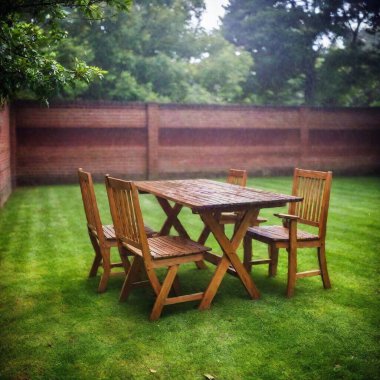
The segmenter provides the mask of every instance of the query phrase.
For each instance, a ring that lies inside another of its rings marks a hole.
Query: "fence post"
[[[160,123],[159,106],[158,104],[148,103],[146,107],[147,121],[147,179],[154,179],[158,177],[158,166],[159,132]]]

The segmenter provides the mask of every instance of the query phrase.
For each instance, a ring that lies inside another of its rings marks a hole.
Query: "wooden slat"
[[[191,255],[204,252],[211,249],[187,239],[179,236],[159,236],[157,237],[149,238],[148,241],[149,247],[151,254],[154,259],[160,259],[172,257],[177,257],[182,256]]]
[[[123,267],[123,263],[119,262],[121,263],[112,263],[111,266],[110,264],[111,268],[115,268],[118,267],[120,267],[118,268]]]
[[[183,180],[161,181],[139,181],[135,183],[137,188],[141,191],[151,193],[155,195],[175,202],[191,208],[195,212],[214,210],[227,211],[250,207],[256,207],[260,208],[281,206],[288,202],[296,202],[300,200],[300,197],[291,196],[264,191],[256,189],[247,188],[215,181],[201,179],[199,180]]]
[[[253,265],[268,264],[271,262],[271,259],[256,259],[249,262]]]
[[[198,292],[200,293],[197,293],[186,295],[174,297],[167,298],[164,303],[166,305],[168,305],[178,303],[187,302],[192,301],[201,300],[204,294],[203,292]]]
[[[296,275],[297,278],[302,278],[307,277],[316,276],[321,274],[321,270],[308,270],[310,271],[298,272]]]
[[[222,258],[222,257],[210,252],[205,252],[205,260],[215,265],[217,265],[220,261]]]
[[[241,186],[245,187],[246,186],[247,178],[247,174],[246,170],[232,169],[230,169],[228,174],[226,182],[232,184]]]
[[[103,225],[103,232],[107,240],[112,240],[116,239],[116,237],[113,225]]]
[[[287,228],[280,226],[264,226],[262,227],[252,227],[247,230],[247,235],[253,238],[257,238],[260,237],[265,238],[271,241],[289,241],[289,231]],[[298,230],[297,233],[297,240],[303,240],[310,241],[319,239],[318,235],[312,234],[304,231]]]
[[[176,257],[164,258],[152,261],[152,267],[155,268],[165,267],[173,265],[181,264],[191,262],[195,262],[200,261],[204,259],[204,253],[200,253],[198,254],[188,255]]]

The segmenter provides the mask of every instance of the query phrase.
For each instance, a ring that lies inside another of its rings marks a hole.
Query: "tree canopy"
[[[47,101],[48,97],[67,85],[74,85],[76,81],[83,81],[88,82],[97,77],[101,77],[103,73],[101,69],[93,66],[89,66],[82,60],[74,59],[65,66],[58,61],[56,51],[60,42],[68,35],[59,23],[73,13],[82,13],[87,19],[99,19],[103,17],[103,7],[105,3],[119,10],[127,10],[130,0],[51,0],[47,2],[42,0],[1,0],[0,5],[0,103],[17,96],[22,91],[29,92],[41,99]]]
[[[120,13],[101,22],[88,22],[84,19],[65,25],[72,38],[66,39],[59,49],[60,59],[64,60],[72,56],[79,56],[91,63],[108,71],[103,80],[71,90],[66,90],[61,96],[101,99],[139,101],[184,102],[209,103],[220,102],[240,102],[242,85],[247,78],[252,62],[250,55],[226,41],[219,32],[207,33],[199,27],[199,18],[204,9],[204,2],[199,0],[153,0],[148,2],[136,0],[128,13]]]
[[[200,27],[200,19],[205,9],[204,0],[133,0],[72,0],[2,0],[0,4],[0,100],[21,97],[37,97],[44,100],[54,97],[69,99],[96,99],[193,103],[240,103],[282,105],[302,105],[371,106],[380,105],[380,2],[376,0],[359,1],[339,0],[229,0],[220,30],[206,31]]]
[[[307,0],[268,1],[256,0],[230,0],[223,22],[223,33],[228,40],[250,52],[254,60],[253,74],[245,87],[246,95],[254,94],[264,103],[287,103],[291,100],[311,105],[331,102],[331,89],[336,96],[340,88],[346,93],[361,92],[365,99],[337,96],[335,104],[355,105],[357,101],[370,104],[375,101],[373,94],[374,86],[379,92],[379,80],[375,84],[378,70],[379,42],[377,38],[380,18],[380,5],[379,1]],[[363,91],[364,87],[371,84],[372,90]],[[376,101],[380,100],[379,93]]]

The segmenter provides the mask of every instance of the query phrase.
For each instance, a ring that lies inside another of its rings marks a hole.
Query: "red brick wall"
[[[142,104],[125,105],[115,104],[66,103],[48,108],[32,104],[18,104],[16,114],[17,136],[17,171],[18,183],[24,184],[66,182],[76,181],[76,169],[80,167],[92,172],[98,179],[106,173],[126,177],[145,178],[147,169],[147,154],[146,105]]]
[[[12,188],[11,159],[11,123],[9,107],[7,106],[2,107],[4,108],[0,108],[0,207],[2,207],[8,198],[11,193]]]
[[[256,175],[279,174],[290,174],[295,166],[312,169],[331,170],[340,173],[379,173],[380,108],[363,109],[324,109],[297,107],[254,107],[250,106],[170,105],[120,103],[62,103],[45,108],[31,103],[19,103],[16,107],[17,143],[17,175],[19,183],[40,183],[76,181],[76,168],[81,167],[92,172],[100,179],[106,173],[127,178],[183,177],[222,174],[230,167],[243,168]]]

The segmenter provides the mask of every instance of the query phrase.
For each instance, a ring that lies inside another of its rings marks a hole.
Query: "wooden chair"
[[[245,187],[247,182],[247,174],[246,170],[230,169],[226,181],[227,183],[241,186]],[[240,217],[239,213],[233,212],[224,212],[220,214],[218,221],[223,227],[228,224],[232,224],[236,226],[236,224]],[[205,226],[201,233],[199,241],[205,243],[211,231]],[[251,222],[250,226],[256,226],[267,221],[267,219],[260,217],[256,217],[258,218]]]
[[[179,296],[179,287],[177,273],[180,264],[203,260],[205,252],[211,249],[183,237],[164,236],[147,237],[144,227],[137,190],[133,182],[120,180],[106,176],[106,185],[108,190],[109,202],[117,239],[119,250],[121,257],[134,256],[133,261],[120,294],[120,301],[126,300],[132,288],[143,284],[140,273],[145,271],[148,281],[157,297],[150,315],[150,320],[156,320],[160,317],[163,307],[167,305],[183,302],[201,300],[203,296],[203,292]],[[168,270],[164,280],[161,284],[156,274],[155,269],[167,266]],[[172,288],[177,295],[169,298],[169,292]]]
[[[89,273],[89,277],[93,277],[97,275],[99,266],[103,266],[103,271],[98,288],[98,292],[103,292],[106,290],[109,278],[114,275],[118,275],[121,273],[119,272],[112,273],[112,269],[116,267],[123,267],[125,274],[126,274],[130,266],[129,262],[125,260],[121,262],[111,263],[111,247],[117,247],[117,243],[113,225],[102,225],[96,199],[92,178],[91,174],[79,168],[78,171],[79,182],[81,190],[82,198],[87,221],[87,226],[90,239],[95,252],[95,255],[92,266]],[[146,228],[147,234],[151,236],[155,232],[148,227]]]
[[[324,172],[296,169],[294,173],[292,195],[303,197],[303,201],[290,204],[288,214],[274,214],[283,220],[283,226],[273,226],[253,227],[249,228],[244,239],[244,265],[249,272],[254,264],[269,264],[269,275],[274,277],[277,273],[278,254],[280,247],[288,250],[288,272],[287,297],[293,296],[296,280],[300,278],[321,275],[324,288],[330,288],[331,286],[326,263],[325,248],[326,227],[332,178],[332,172]],[[317,248],[319,264],[319,269],[302,272],[297,272],[297,248]],[[252,260],[252,239],[268,244],[269,259]],[[298,223],[318,228],[318,235],[298,230]]]

